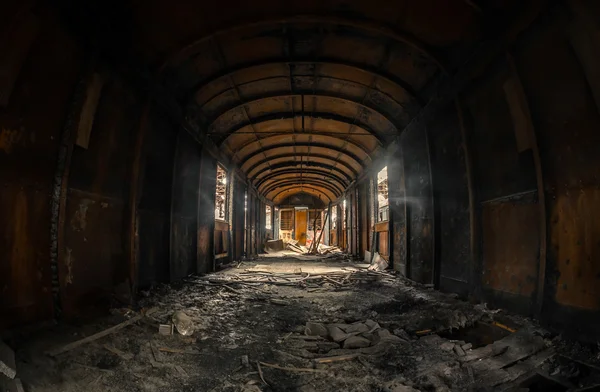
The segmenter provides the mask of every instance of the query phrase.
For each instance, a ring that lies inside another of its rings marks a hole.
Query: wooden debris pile
[[[342,288],[350,286],[360,282],[367,282],[387,280],[393,281],[396,278],[391,274],[383,272],[354,268],[356,269],[345,269],[341,271],[329,272],[314,274],[302,272],[292,273],[276,273],[268,271],[260,271],[248,270],[235,274],[230,274],[218,276],[204,276],[195,278],[189,281],[197,284],[223,286],[227,287],[233,291],[237,290],[233,286],[257,288],[263,284],[285,286],[292,286],[304,288],[320,288],[325,284],[334,286],[337,288]]]

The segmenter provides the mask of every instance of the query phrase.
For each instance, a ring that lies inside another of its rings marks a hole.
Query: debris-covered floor
[[[142,295],[140,312],[121,309],[97,323],[77,326],[57,325],[32,335],[14,335],[10,341],[17,349],[17,370],[26,391],[304,391],[465,391],[472,390],[559,391],[574,390],[597,383],[597,358],[592,350],[576,349],[527,320],[465,302],[387,272],[369,271],[364,264],[355,264],[342,257],[308,260],[270,255],[205,277],[192,277],[176,286],[160,285]],[[125,322],[125,326],[103,337],[80,340]],[[585,362],[572,357],[578,353],[585,357]]]

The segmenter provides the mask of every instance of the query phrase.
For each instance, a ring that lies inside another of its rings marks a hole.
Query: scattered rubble
[[[24,380],[26,389],[38,392],[63,391],[162,391],[200,390],[213,392],[264,391],[391,391],[395,392],[440,391],[518,390],[523,385],[533,385],[532,374],[542,373],[571,388],[594,386],[594,374],[600,376],[600,368],[581,359],[569,359],[558,351],[561,342],[527,320],[472,305],[387,272],[368,270],[368,265],[329,260],[297,261],[264,258],[254,263],[246,261],[243,268],[231,268],[209,276],[189,277],[181,286],[157,285],[142,298],[140,305],[153,311],[127,313],[126,330],[121,323],[125,312],[117,312],[100,325],[92,325],[86,334],[79,330],[61,336],[60,328],[49,336],[51,347],[57,347],[56,341],[76,341],[53,351],[62,353],[49,362],[39,357],[36,346],[21,348],[17,353],[28,360],[18,363],[20,378]],[[492,338],[479,334],[502,331]]]

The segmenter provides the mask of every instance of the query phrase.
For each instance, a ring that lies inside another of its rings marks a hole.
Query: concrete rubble
[[[523,318],[478,307],[415,283],[389,272],[369,271],[368,265],[329,260],[307,261],[266,257],[207,276],[189,278],[177,286],[161,285],[154,287],[141,301],[142,311],[134,314],[135,320],[107,335],[97,331],[112,330],[124,322],[117,312],[104,321],[81,328],[58,326],[47,335],[33,336],[20,348],[21,358],[28,358],[17,365],[27,391],[157,391],[172,392],[186,390],[221,392],[256,391],[388,391],[392,392],[518,390],[535,374],[542,373],[554,382],[571,387],[593,385],[594,380],[588,358],[577,362],[566,360],[565,347],[559,348],[561,340]],[[51,359],[42,352],[59,352]],[[86,340],[85,336],[101,336],[98,340]],[[86,345],[72,345],[82,339]]]

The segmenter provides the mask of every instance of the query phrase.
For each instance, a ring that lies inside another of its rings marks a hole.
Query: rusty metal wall
[[[150,107],[148,121],[141,126],[147,126],[145,141],[143,148],[143,162],[140,175],[141,186],[137,220],[138,234],[138,283],[140,287],[145,287],[155,282],[168,282],[170,278],[171,191],[173,180],[173,167],[177,136],[176,129],[167,119],[157,113],[156,108]]]
[[[427,124],[431,155],[431,161],[436,223],[435,242],[436,258],[439,265],[439,273],[438,280],[440,289],[449,292],[455,292],[465,296],[469,293],[470,276],[471,272],[470,239],[471,233],[468,183],[464,150],[459,121],[453,106]]]
[[[407,224],[407,208],[403,154],[401,148],[399,151],[388,159],[389,204],[390,208],[391,234],[390,244],[391,246],[391,259],[392,267],[406,277],[408,272],[408,248],[407,235],[408,231]]]
[[[406,132],[401,135],[400,144],[403,152],[407,207],[407,219],[409,227],[409,278],[422,283],[434,283],[434,264],[433,221],[434,215],[432,197],[432,186],[431,182],[429,153],[426,133],[423,129],[418,130]]]
[[[60,25],[58,19],[44,10],[37,10],[38,28],[30,44],[25,48],[20,67],[16,69],[14,83],[6,106],[0,110],[0,217],[0,290],[3,294],[0,299],[0,328],[53,318],[52,275],[50,263],[50,212],[52,188],[56,166],[61,133],[79,75],[83,56],[79,47]],[[14,22],[12,11],[3,14],[10,22]],[[13,41],[15,36],[7,39]]]
[[[134,130],[139,124],[141,106],[131,91],[118,80],[110,80],[105,84],[96,112],[87,150],[76,145],[72,153],[65,216],[63,257],[59,261],[59,269],[62,309],[66,317],[80,316],[94,311],[93,306],[108,305],[114,287],[120,285],[130,286],[128,261],[125,242],[127,230],[126,207],[129,191],[129,169],[131,162],[129,151],[133,145]]]
[[[244,249],[244,220],[245,216],[244,205],[244,190],[246,186],[238,177],[233,175],[235,191],[233,194],[233,200],[231,201],[233,204],[232,216],[233,251],[232,260],[240,260],[243,255]]]
[[[600,222],[597,217],[600,212],[600,157],[598,153],[600,142],[600,116],[597,98],[600,93],[595,65],[600,48],[599,31],[600,10],[594,1],[568,1],[565,8],[541,20],[531,32],[524,37],[515,49],[515,63],[527,96],[540,147],[541,163],[544,174],[543,180],[546,194],[548,219],[548,253],[542,318],[546,321],[566,329],[580,336],[597,333],[600,322],[600,262]]]
[[[171,231],[170,254],[170,280],[180,279],[196,271],[197,255],[199,200],[201,157],[200,148],[193,138],[182,128],[179,132],[173,168],[173,174],[171,208]]]
[[[197,199],[197,262],[196,273],[206,273],[214,270],[214,244],[216,181],[217,160],[209,154],[204,148],[201,152],[200,177],[199,195]]]
[[[473,284],[480,284],[484,299],[494,306],[500,306],[526,314],[533,312],[533,292],[528,288],[531,280],[537,278],[536,272],[539,256],[539,214],[535,215],[537,204],[537,184],[532,148],[520,148],[518,129],[513,121],[509,99],[515,99],[505,93],[505,85],[511,77],[507,62],[499,60],[465,97],[466,116],[473,155],[473,163],[477,205],[481,234],[479,260],[481,274]],[[525,264],[515,269],[514,259]],[[519,219],[516,215],[519,211],[525,214]],[[510,276],[509,284],[504,280]],[[530,240],[520,242],[520,238]]]

